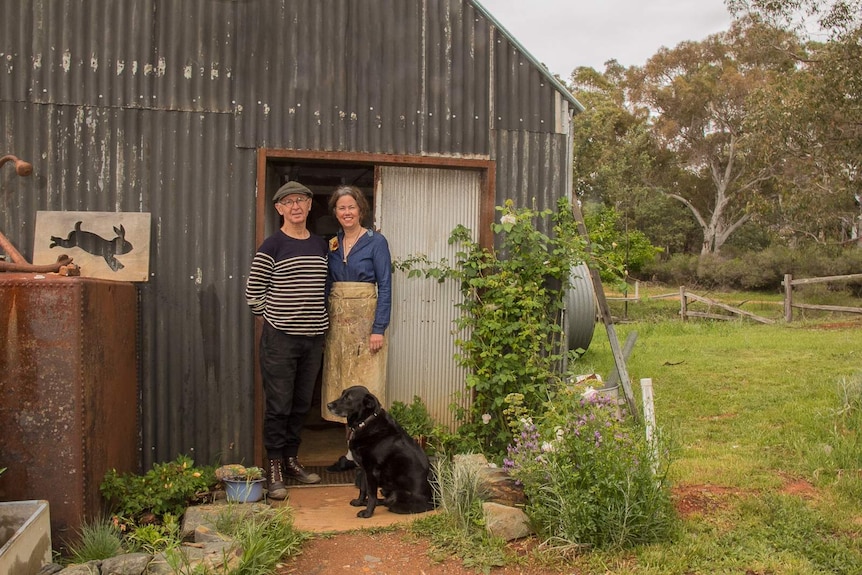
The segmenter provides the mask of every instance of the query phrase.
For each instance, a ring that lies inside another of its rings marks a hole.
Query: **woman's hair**
[[[341,197],[348,196],[352,197],[356,201],[359,211],[359,219],[361,224],[364,224],[370,215],[370,207],[364,194],[358,187],[349,185],[341,185],[331,195],[328,203],[330,211],[335,215],[336,204]]]

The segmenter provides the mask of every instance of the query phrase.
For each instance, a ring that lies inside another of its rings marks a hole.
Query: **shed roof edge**
[[[576,108],[578,112],[583,112],[585,108],[558,79],[525,48],[478,0],[465,0],[473,5],[501,31],[507,39],[515,45],[517,49],[523,53],[554,86],[563,96],[567,100]]]

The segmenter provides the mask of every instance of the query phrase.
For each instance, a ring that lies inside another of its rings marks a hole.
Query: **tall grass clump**
[[[835,416],[836,420],[834,426],[835,441],[833,451],[837,469],[845,473],[854,473],[862,469],[862,426],[862,375],[858,375],[851,378],[841,378],[838,383],[839,403],[839,408]]]
[[[800,450],[813,476],[821,483],[828,482],[833,483],[847,496],[854,498],[862,497],[862,429],[862,375],[840,378],[836,385],[836,393],[835,408],[832,412],[828,427],[825,426],[820,435],[800,442],[805,448]]]
[[[233,571],[231,575],[267,575],[274,572],[275,566],[284,558],[299,553],[302,544],[309,536],[295,527],[291,507],[280,507],[246,516],[228,513],[217,518],[216,525],[218,530],[232,537],[243,551],[238,567]]]
[[[482,496],[479,469],[476,465],[469,464],[469,455],[461,455],[451,459],[444,457],[436,458],[433,464],[436,481],[434,484],[436,501],[439,509],[444,513],[451,514],[462,528],[467,529],[471,524],[481,520],[481,508]]]
[[[505,543],[501,538],[492,536],[486,529],[482,506],[483,496],[478,465],[474,464],[471,455],[458,455],[452,458],[440,453],[433,461],[435,499],[439,512],[414,522],[411,528],[413,532],[430,538],[434,546],[436,559],[443,560],[453,555],[457,555],[465,566],[488,572],[491,568],[506,565],[509,561]]]
[[[666,475],[669,458],[658,440],[648,442],[643,428],[621,412],[617,401],[591,389],[578,386],[563,386],[547,404],[545,412],[533,417],[519,405],[517,396],[510,396],[512,424],[520,427],[504,465],[523,486],[528,502],[526,511],[539,535],[551,545],[562,548],[582,548],[619,549],[668,539],[675,525],[675,516]]]
[[[87,562],[107,559],[115,556],[122,552],[123,546],[123,538],[119,525],[106,517],[81,526],[77,533],[78,539],[68,545],[70,564],[82,564]]]

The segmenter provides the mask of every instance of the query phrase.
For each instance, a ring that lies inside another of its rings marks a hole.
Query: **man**
[[[268,497],[279,500],[288,496],[283,477],[292,477],[303,483],[318,483],[321,477],[304,469],[297,458],[303,421],[311,406],[315,382],[321,365],[325,332],[330,324],[326,308],[326,291],[328,246],[324,238],[311,234],[306,225],[312,202],[312,191],[297,182],[288,182],[278,189],[273,198],[275,208],[283,220],[281,227],[262,243],[254,256],[246,287],[247,302],[254,314],[263,317],[263,326],[260,342],[260,364],[265,400],[263,439],[268,461]]]

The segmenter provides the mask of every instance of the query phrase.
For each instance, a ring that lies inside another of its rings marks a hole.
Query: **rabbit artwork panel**
[[[80,267],[81,276],[122,281],[142,282],[147,280],[149,273],[150,231],[151,217],[150,213],[126,212],[82,212],[38,211],[36,215],[36,225],[33,256],[34,263],[51,263],[64,254],[72,258],[74,263]]]

